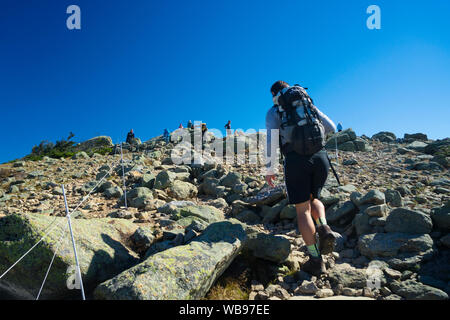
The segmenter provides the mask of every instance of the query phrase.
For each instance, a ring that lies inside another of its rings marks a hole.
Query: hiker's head
[[[283,88],[285,88],[289,87],[289,84],[283,81],[279,80],[272,85],[271,89],[271,93],[274,98]]]
[[[133,129],[132,128],[130,132],[133,133]]]

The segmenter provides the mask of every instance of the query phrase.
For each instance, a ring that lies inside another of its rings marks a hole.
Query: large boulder
[[[278,203],[271,207],[267,207],[264,213],[263,219],[262,223],[272,223],[276,221],[280,218],[280,214],[284,207],[287,205],[288,201],[286,198]]]
[[[424,152],[427,154],[433,154],[431,155],[440,154],[446,156],[450,156],[450,138],[445,138],[447,139],[437,140],[429,144],[424,148]]]
[[[334,149],[337,141],[338,146],[339,145],[345,143],[349,141],[354,141],[356,138],[356,133],[350,128],[334,134],[329,138],[329,139],[326,144],[326,148],[329,148]]]
[[[145,187],[138,187],[134,189],[133,189],[127,193],[127,200],[128,204],[132,207],[139,208],[144,208],[148,202],[149,201],[153,199],[153,195],[150,189],[149,189]],[[123,196],[120,201],[124,203],[124,196]]]
[[[362,289],[368,286],[369,274],[365,269],[360,269],[353,267],[346,263],[341,264],[337,264],[332,268],[328,274],[328,277],[330,281],[330,284],[334,287],[341,285],[345,287],[357,289]],[[380,285],[384,285],[386,282],[386,280],[381,272],[379,277]]]
[[[62,217],[52,217],[36,214],[12,214],[0,219],[0,270],[5,271],[14,263],[47,232],[50,225],[54,228],[48,235],[44,237],[43,241],[37,246],[4,277],[0,281],[0,291],[6,291],[9,295],[24,299],[35,299],[54,253],[57,252],[50,272],[40,298],[45,299],[60,299],[72,296],[75,290],[69,290],[67,284],[73,277],[74,255],[67,226],[67,219]],[[102,219],[72,219],[72,227],[76,243],[77,253],[80,265],[82,279],[85,290],[89,291],[102,282],[113,277],[138,262],[138,256],[123,243],[123,234],[132,234],[137,229],[136,225],[122,219],[100,218]],[[66,233],[58,251],[59,241],[64,231]]]
[[[405,281],[396,281],[390,284],[390,287],[394,293],[405,298],[409,300],[448,300],[448,294],[441,290],[421,283],[413,280],[407,280]]]
[[[380,191],[376,189],[372,190],[371,190],[362,197],[357,202],[358,207],[369,204],[374,205],[384,204],[385,202],[385,194]]]
[[[405,148],[412,150],[420,152],[424,152],[424,151],[428,144],[424,142],[420,141],[414,141],[405,146],[407,147]]]
[[[285,238],[280,236],[276,236],[259,232],[255,229],[246,228],[248,239],[245,247],[246,251],[250,251],[253,256],[259,258],[263,259],[277,263],[281,263],[287,259],[290,253],[291,245],[289,240]]]
[[[437,228],[446,230],[450,230],[450,206],[447,205],[440,208],[433,208],[431,212],[431,217],[433,222]]]
[[[168,189],[168,195],[178,200],[191,199],[197,196],[198,191],[196,186],[188,182],[180,181],[181,180],[177,180],[173,182],[173,183]]]
[[[195,217],[200,219],[209,223],[217,222],[224,219],[224,213],[220,210],[214,207],[206,205],[199,205],[197,206],[187,206],[179,208],[174,211],[172,215],[172,219],[178,220],[184,217]]]
[[[428,139],[427,135],[422,133],[408,134],[407,135],[405,132],[404,137],[405,142],[420,141],[427,141]]]
[[[233,187],[236,185],[241,184],[241,173],[231,172],[225,176],[220,179],[219,184],[224,186],[227,187]]]
[[[175,181],[177,177],[176,173],[166,170],[159,172],[157,176],[156,177],[154,184],[154,188],[159,189],[164,189],[172,185],[174,181]]]
[[[82,142],[75,146],[76,151],[94,151],[100,149],[106,148],[110,148],[114,147],[114,143],[113,145],[112,140],[109,136],[99,136],[90,139],[86,141]]]
[[[433,227],[432,220],[429,215],[418,211],[415,211],[404,208],[397,208],[392,210],[386,219],[386,223],[384,228],[386,232],[404,233],[417,234],[421,234],[430,233]]]
[[[433,241],[428,234],[418,234],[394,233],[371,233],[373,234],[362,235],[358,241],[358,247],[362,255],[373,258],[376,257],[394,257],[398,256],[402,253],[412,253],[416,254],[427,253],[430,249],[432,251]]]
[[[391,132],[386,132],[382,131],[384,132],[380,132],[372,136],[371,140],[377,140],[377,141],[389,143],[390,142],[395,142],[396,140],[397,139],[395,134]]]
[[[335,205],[334,205],[326,210],[326,217],[329,223],[332,224],[337,224],[342,221],[344,223],[345,223],[351,220],[355,215],[357,211],[357,209],[355,205],[350,201],[346,201],[346,202],[339,203]]]
[[[174,247],[150,256],[143,262],[127,270],[115,277],[99,285],[94,292],[95,299],[120,300],[186,300],[203,298],[217,279],[223,273],[243,247],[247,238],[245,231],[241,224],[228,221],[223,221],[212,224],[199,236],[186,245]]]
[[[401,195],[399,191],[390,189],[388,189],[384,192],[385,196],[385,199],[386,203],[393,207],[402,207],[403,205],[403,200]]]

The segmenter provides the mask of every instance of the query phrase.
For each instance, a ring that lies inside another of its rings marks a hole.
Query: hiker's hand
[[[274,174],[267,174],[266,177],[266,181],[269,185],[270,186],[273,188],[274,186],[273,180],[274,181],[276,177]]]

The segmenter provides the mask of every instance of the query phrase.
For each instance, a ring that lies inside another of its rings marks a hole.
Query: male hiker
[[[337,126],[338,133],[339,132],[341,132],[343,128],[341,123],[339,122]]]
[[[126,140],[126,143],[132,144],[133,140],[135,137],[133,130],[132,128],[130,131],[131,132],[128,132]]]
[[[290,87],[285,81],[276,81],[271,88],[272,97],[275,105],[269,110],[266,116],[267,140],[267,154],[270,161],[267,165],[266,180],[270,186],[274,187],[273,182],[278,163],[275,151],[270,149],[272,143],[278,145],[278,141],[272,141],[272,129],[278,130],[281,143],[280,147],[284,158],[284,173],[288,199],[290,204],[295,204],[298,220],[298,226],[311,258],[302,266],[302,270],[317,276],[326,271],[321,254],[329,254],[334,250],[336,236],[327,224],[325,217],[325,207],[319,199],[321,190],[325,183],[330,165],[324,146],[326,133],[335,131],[335,125],[329,118],[317,109],[304,88],[297,85]],[[314,220],[316,223],[319,236],[319,246],[317,246],[315,235],[316,231]]]

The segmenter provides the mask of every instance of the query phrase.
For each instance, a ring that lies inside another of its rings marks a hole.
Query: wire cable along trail
[[[107,173],[97,182],[95,186],[91,188],[87,195],[83,197],[76,207],[69,212],[64,186],[62,185],[67,220],[62,220],[55,224],[57,217],[45,228],[46,231],[44,235],[30,248],[5,271],[0,276],[0,280],[29,254],[57,227],[61,226],[64,221],[66,224],[62,229],[60,239],[55,243],[56,247],[48,268],[46,272],[41,286],[36,297],[36,301],[40,298],[46,281],[56,256],[62,247],[63,239],[67,231],[68,226],[71,234],[71,235],[75,261],[77,266],[76,269],[76,276],[80,283],[82,294],[82,299],[85,300],[85,294],[81,278],[81,273],[78,260],[73,232],[71,225],[71,218],[75,218],[81,213],[76,211],[91,195],[97,188],[112,172],[118,165],[124,162],[123,157],[117,161],[113,161],[112,165],[108,165],[109,169]],[[124,182],[125,184],[125,174],[122,170]],[[115,153],[113,159],[114,159]]]

